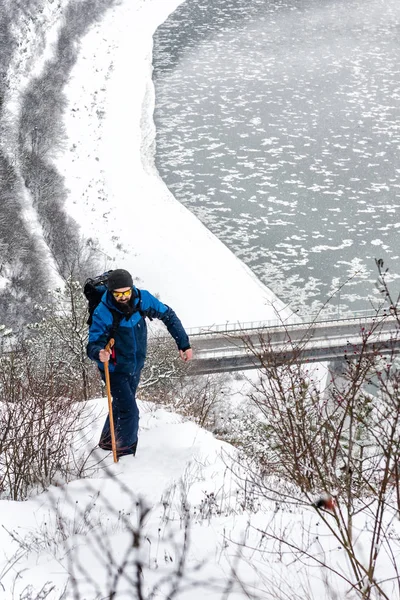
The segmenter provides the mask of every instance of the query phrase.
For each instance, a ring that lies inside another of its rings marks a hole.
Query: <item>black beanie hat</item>
[[[116,289],[127,287],[133,287],[133,280],[131,274],[127,271],[123,269],[116,269],[110,273],[108,278],[107,285],[108,290],[112,291]]]

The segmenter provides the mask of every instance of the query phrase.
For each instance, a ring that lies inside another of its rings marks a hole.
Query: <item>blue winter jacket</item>
[[[114,334],[115,346],[115,362],[109,361],[109,372],[132,374],[141,370],[145,362],[147,346],[147,328],[144,316],[162,320],[170,333],[177,343],[178,349],[183,350],[190,348],[189,339],[180,321],[174,311],[145,290],[140,290],[140,296],[137,289],[133,287],[134,302],[133,306],[136,310],[127,320],[124,316]],[[99,352],[108,344],[113,323],[113,315],[112,311],[124,314],[118,307],[110,291],[105,291],[100,302],[93,313],[92,322],[89,331],[89,339],[87,347],[87,355],[93,360],[97,361],[100,370],[104,372],[104,365],[99,359]]]

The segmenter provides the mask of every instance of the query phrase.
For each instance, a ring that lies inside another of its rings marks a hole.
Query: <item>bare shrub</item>
[[[400,423],[400,361],[397,355],[400,344],[400,330],[398,318],[398,303],[391,296],[390,308],[375,317],[368,330],[360,326],[360,344],[354,346],[349,343],[343,357],[330,373],[326,387],[322,388],[313,370],[302,358],[304,342],[312,338],[312,327],[300,343],[288,342],[289,351],[276,353],[268,335],[259,334],[259,338],[243,336],[243,341],[260,366],[260,380],[253,382],[250,398],[256,409],[252,421],[256,451],[251,460],[244,459],[250,479],[262,497],[294,505],[313,506],[327,529],[345,552],[350,566],[347,571],[331,564],[328,554],[314,554],[296,538],[260,529],[260,535],[284,545],[289,552],[329,569],[346,580],[356,598],[367,600],[378,597],[388,600],[394,595],[392,580],[377,575],[384,556],[390,557],[393,582],[398,577],[395,555],[400,549],[392,530],[392,522],[400,512],[399,497]],[[392,327],[391,339],[380,343],[378,334],[383,332],[386,322]],[[381,273],[380,286],[388,299],[389,292]],[[252,446],[247,437],[247,444],[241,444],[244,450]],[[360,516],[364,517],[364,526],[360,528]]]
[[[173,393],[174,388],[180,380],[184,378],[187,371],[184,364],[179,357],[175,342],[161,330],[157,328],[149,337],[146,362],[141,374],[140,389],[141,398],[148,400],[155,400],[166,403]]]
[[[59,378],[55,377],[53,372],[44,372],[41,381],[31,371],[31,364],[38,359],[37,355],[32,356],[24,349],[2,355],[0,375],[0,493],[3,498],[18,500],[25,499],[28,495],[43,491],[51,484],[55,484],[72,479],[82,472],[73,448],[73,442],[77,435],[87,424],[88,414],[85,405],[74,402],[69,394],[69,386],[66,380],[62,386]]]
[[[393,279],[390,275],[388,268],[384,269],[384,261],[381,259],[375,259],[376,266],[378,271],[378,279],[376,283],[376,288],[381,297],[382,301],[386,307],[387,314],[394,315],[400,327],[400,290],[396,295],[391,286]]]
[[[174,391],[174,395],[171,399],[171,405],[175,411],[192,420],[202,427],[216,433],[220,427],[221,419],[222,414],[226,408],[226,398],[229,393],[228,376],[224,374],[220,375],[208,375],[192,377],[179,381]]]
[[[28,327],[30,334],[25,343],[31,354],[43,353],[43,360],[31,366],[31,370],[39,380],[42,376],[59,381],[61,386],[68,382],[70,397],[79,400],[87,400],[91,397],[101,394],[101,385],[94,366],[86,354],[86,348],[88,336],[87,320],[88,316],[87,302],[82,291],[82,284],[70,278],[65,281],[65,286],[52,290],[48,303],[40,308],[42,320]]]
[[[219,375],[193,376],[189,365],[182,362],[178,354],[176,345],[170,337],[166,337],[161,330],[157,330],[149,340],[147,361],[142,373],[139,389],[141,398],[150,401],[167,406],[182,415],[189,418],[201,426],[212,431],[216,431],[220,422],[225,399],[229,391],[228,381],[229,376],[225,374]]]
[[[87,330],[87,308],[80,284],[69,279],[64,289],[53,290],[53,301],[41,308],[43,320],[18,337],[11,335],[1,337],[0,404],[0,493],[7,498],[20,499],[32,492],[45,489],[51,483],[67,480],[82,474],[83,466],[72,445],[74,439],[80,430],[86,413],[85,404],[76,402],[101,393],[100,381],[86,354]]]

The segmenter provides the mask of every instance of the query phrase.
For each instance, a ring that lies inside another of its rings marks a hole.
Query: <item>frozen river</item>
[[[154,80],[156,90],[157,168],[173,194],[257,274],[262,281],[291,306],[314,308],[329,297],[330,293],[344,284],[331,302],[332,310],[368,308],[376,277],[374,258],[383,258],[393,275],[400,274],[400,0],[186,0],[155,33]],[[398,290],[400,278],[392,285]]]

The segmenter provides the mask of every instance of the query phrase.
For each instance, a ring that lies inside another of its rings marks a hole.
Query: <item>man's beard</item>
[[[131,296],[128,300],[123,299],[123,301],[119,301],[118,300],[117,305],[122,312],[124,313],[127,318],[133,314],[133,295],[131,295]]]

